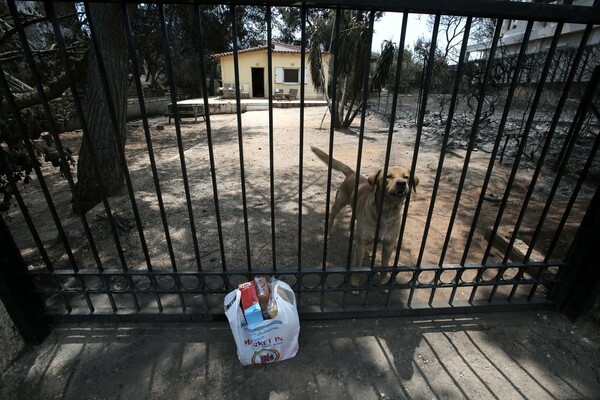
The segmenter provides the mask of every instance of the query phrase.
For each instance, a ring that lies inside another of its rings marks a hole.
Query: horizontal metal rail
[[[600,10],[596,7],[572,5],[539,3],[530,3],[507,1],[481,0],[406,0],[402,1],[392,0],[381,0],[371,3],[358,0],[313,0],[305,2],[292,0],[276,0],[272,1],[254,0],[234,0],[226,3],[233,6],[274,6],[299,7],[303,5],[309,8],[334,8],[396,12],[402,12],[428,14],[446,14],[487,18],[494,18],[545,21],[586,24],[591,23],[597,23],[600,19]],[[165,4],[188,4],[197,3],[196,1],[174,0],[160,0]],[[224,3],[217,0],[203,0],[200,4],[215,5]],[[89,2],[110,2],[112,1],[93,0]],[[136,1],[125,1],[133,3],[139,3]]]
[[[540,296],[527,300],[520,298],[477,299],[473,300],[459,299],[448,301],[436,299],[392,304],[385,307],[373,307],[370,303],[384,303],[391,292],[408,294],[411,290],[424,291],[474,287],[487,288],[521,285],[532,286],[537,284],[554,285],[559,283],[557,279],[543,279],[524,278],[522,274],[516,274],[515,278],[483,280],[479,282],[461,279],[461,275],[468,271],[497,270],[497,276],[510,269],[540,268],[544,270],[550,268],[547,264],[537,263],[524,264],[513,263],[489,266],[473,265],[448,265],[443,268],[438,266],[404,267],[386,269],[399,274],[412,274],[413,278],[402,284],[396,284],[383,287],[372,283],[356,288],[347,287],[343,281],[336,284],[327,283],[329,277],[338,277],[347,280],[350,274],[348,270],[342,268],[322,269],[305,269],[300,273],[295,269],[279,270],[275,273],[265,272],[264,276],[274,276],[283,280],[300,276],[300,281],[295,286],[295,291],[300,301],[298,305],[299,313],[303,319],[383,317],[410,315],[434,315],[492,311],[553,309],[555,305],[548,299]],[[178,306],[163,304],[163,311],[157,314],[156,307],[146,305],[135,311],[127,307],[115,310],[97,307],[93,313],[77,307],[70,312],[57,310],[48,312],[48,317],[53,321],[102,320],[140,321],[147,320],[223,320],[222,303],[223,297],[229,290],[226,286],[208,285],[205,290],[200,288],[200,281],[210,282],[211,278],[216,278],[222,282],[245,278],[248,272],[244,270],[234,271],[230,270],[225,273],[211,272],[180,271],[175,274],[168,271],[136,271],[106,270],[101,273],[83,270],[75,274],[69,271],[36,271],[29,274],[33,280],[52,277],[64,281],[77,275],[78,281],[85,282],[93,278],[104,285],[109,279],[123,278],[122,283],[134,279],[147,278],[155,281],[166,278],[177,280],[197,278],[198,286],[186,288],[182,286],[170,288],[144,289],[129,287],[111,288],[107,286],[76,289],[55,288],[35,289],[42,297],[51,297],[60,293],[72,298],[85,292],[94,301],[96,296],[105,296],[110,291],[116,298],[126,296],[177,296],[203,294],[213,303],[211,307],[190,305],[184,310]],[[424,283],[419,282],[418,273],[453,272],[456,277],[446,280],[436,273],[436,278]],[[372,270],[365,268],[351,272],[371,278],[375,275]],[[334,297],[342,295],[346,298],[355,297],[356,301],[347,301],[342,307]],[[315,294],[317,305],[305,299]],[[326,298],[318,300],[325,287],[327,294]],[[565,264],[557,264],[552,267],[558,269],[564,268]],[[311,284],[303,283],[306,278],[312,279]],[[359,292],[350,296],[349,291]],[[380,300],[373,300],[378,295]]]

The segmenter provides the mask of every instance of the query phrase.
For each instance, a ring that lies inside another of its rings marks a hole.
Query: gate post
[[[26,269],[22,258],[12,238],[4,221],[0,215],[0,297],[23,339],[28,344],[40,344],[49,335],[50,327],[44,315],[44,306],[33,290],[25,274]]]
[[[600,187],[596,192],[575,237],[567,258],[567,266],[559,289],[553,296],[559,309],[571,319],[574,320],[585,312],[589,311],[600,296]]]
[[[566,258],[567,266],[559,276],[561,281],[560,285],[552,295],[552,300],[556,302],[557,308],[573,320],[591,309],[600,296],[600,187],[597,187],[595,193],[572,243]],[[596,66],[592,75],[580,106],[583,111],[580,116],[582,121],[590,111],[600,121],[600,115],[593,102],[593,98],[596,96],[600,81],[600,67]]]

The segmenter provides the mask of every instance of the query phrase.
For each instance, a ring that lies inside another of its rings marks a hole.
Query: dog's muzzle
[[[405,181],[403,180],[397,180],[393,188],[389,191],[389,194],[396,197],[402,197],[406,195],[407,191],[407,185]]]

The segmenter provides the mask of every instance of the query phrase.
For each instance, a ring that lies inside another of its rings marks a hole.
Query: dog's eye
[[[388,176],[387,174],[387,179],[393,179],[393,177],[390,173]]]

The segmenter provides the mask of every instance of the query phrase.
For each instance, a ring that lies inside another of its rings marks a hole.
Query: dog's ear
[[[377,173],[373,174],[368,177],[368,181],[370,185],[372,191],[378,186],[378,182],[379,176],[380,175],[382,171],[380,169]]]
[[[416,193],[416,187],[418,186],[419,182],[419,178],[415,175],[413,175],[412,179],[410,181],[410,185],[411,185],[414,192]]]

